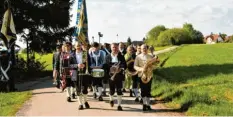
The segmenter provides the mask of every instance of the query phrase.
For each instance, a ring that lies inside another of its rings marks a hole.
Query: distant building
[[[221,36],[221,35],[216,34],[213,34],[209,35],[204,38],[204,42],[207,44],[215,44],[220,42],[224,42],[224,40]]]

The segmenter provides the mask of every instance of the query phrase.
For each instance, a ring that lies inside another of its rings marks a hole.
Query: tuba
[[[147,61],[146,62],[143,68],[142,75],[141,79],[144,84],[147,84],[149,81],[150,83],[150,81],[153,76],[153,70],[157,67],[155,67],[159,62],[159,60],[157,56]]]

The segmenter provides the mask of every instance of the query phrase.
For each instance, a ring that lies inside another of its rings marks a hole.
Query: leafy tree
[[[186,24],[183,24],[183,29],[187,31],[188,32],[190,37],[191,37],[192,43],[203,43],[203,38],[204,38],[202,33],[199,31],[194,29],[192,25],[193,24],[188,23],[184,23]]]
[[[179,28],[172,28],[174,29],[170,29],[163,32],[158,36],[158,40],[157,41],[156,46],[161,46],[174,45],[187,44],[191,43],[190,41],[191,39],[188,32],[186,30]]]
[[[131,39],[132,38],[128,37],[127,42],[127,46],[131,45],[132,43]]]
[[[166,30],[167,30],[164,25],[157,25],[157,26],[153,28],[147,33],[147,37],[145,41],[146,44],[151,45],[155,45],[157,39],[161,32],[165,31]]]

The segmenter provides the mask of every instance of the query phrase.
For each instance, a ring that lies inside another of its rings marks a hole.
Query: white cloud
[[[230,6],[233,4],[233,0],[170,0],[131,0],[87,0],[87,5],[89,28],[89,37],[95,36],[97,42],[98,32],[102,32],[104,35],[102,42],[113,42],[126,41],[129,35],[133,40],[142,40],[142,39],[150,29],[159,24],[162,24],[169,28],[174,27],[180,27],[186,22],[192,23],[194,27],[199,30],[204,34],[208,34],[211,32],[216,32],[214,33],[223,32],[229,34],[233,34],[232,25],[233,27],[233,16],[230,14],[233,12],[233,8]],[[76,14],[72,19],[71,26],[75,26]],[[76,13],[77,4],[76,2],[73,9],[73,13]],[[116,41],[116,34],[119,34],[119,40]]]

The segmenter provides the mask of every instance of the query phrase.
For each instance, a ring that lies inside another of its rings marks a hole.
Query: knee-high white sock
[[[67,92],[66,90],[67,97],[71,97],[71,87],[67,87]]]
[[[147,104],[149,107],[150,103],[150,99],[151,98],[147,97]]]
[[[133,88],[134,93],[136,98],[138,98],[138,91],[136,87],[134,90]]]
[[[87,102],[87,95],[85,94],[84,93],[83,98],[84,103]]]
[[[83,105],[82,100],[83,96],[82,98],[82,95],[79,95],[78,97],[78,101],[79,105]]]
[[[98,87],[98,96],[99,98],[102,94],[103,87],[102,89],[102,87]]]
[[[107,84],[104,84],[103,82],[103,91],[106,92]]]
[[[98,92],[96,90],[96,86],[92,86],[93,90],[93,94],[94,93]]]
[[[122,101],[122,97],[123,96],[119,95],[117,97],[118,106],[120,106]]]
[[[74,92],[74,88],[72,87],[70,87],[71,94],[75,93]]]
[[[111,101],[113,101],[113,96],[109,94],[110,100]]]
[[[146,105],[147,103],[147,98],[145,97],[141,98],[143,99],[143,105]]]

